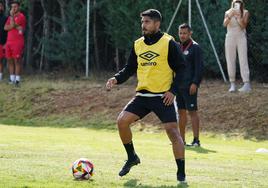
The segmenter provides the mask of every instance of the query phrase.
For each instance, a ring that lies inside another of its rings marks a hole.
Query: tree
[[[34,18],[33,20],[34,14],[34,6],[35,0],[29,0],[28,3],[28,28],[27,32],[26,53],[26,65],[32,65],[33,58],[31,57],[33,56],[32,53],[33,40],[34,26]]]
[[[26,64],[28,69],[52,70],[58,67],[63,69],[76,70],[80,71],[84,69],[85,56],[86,16],[86,0],[29,0],[27,1],[22,1],[21,7],[27,18],[28,23],[26,33]],[[90,45],[90,50],[91,68],[97,71],[119,69],[124,65],[134,41],[141,36],[140,19],[139,13],[150,8],[159,9],[163,16],[162,31],[165,31],[168,26],[179,0],[159,0],[155,1],[149,0],[93,0],[93,6],[91,6]],[[246,1],[246,8],[251,12],[250,23],[247,29],[249,60],[250,68],[252,77],[262,81],[268,81],[268,71],[266,71],[268,66],[268,26],[268,14],[266,1],[262,0]],[[226,30],[222,25],[224,13],[230,6],[230,1],[201,0],[200,3],[218,53],[225,72],[226,70],[224,43]],[[205,75],[211,77],[220,77],[220,72],[207,36],[194,0],[192,2],[192,26],[194,31],[193,38],[202,46],[205,62]],[[178,41],[177,30],[178,25],[188,21],[188,1],[183,1],[170,32]],[[6,6],[9,1],[5,1]]]
[[[97,36],[97,13],[96,0],[93,0],[93,8],[94,6],[93,13],[93,33],[94,47],[94,51],[95,63],[95,67],[98,71],[100,68],[99,54],[99,50]]]
[[[56,62],[61,66],[70,70],[78,70],[84,64],[85,50],[85,40],[86,16],[85,18],[86,12],[86,8],[85,4],[77,0],[70,0],[66,5],[66,10],[68,10],[68,14],[66,14],[66,18],[67,22],[63,21],[62,19],[55,16],[51,17],[52,21],[58,25],[51,28],[49,39],[44,40],[44,45],[48,47],[44,51],[45,56],[50,60]]]
[[[65,0],[57,0],[57,2],[58,2],[60,6],[61,20],[62,32],[64,33],[68,32],[67,24],[66,9],[66,5],[67,7],[66,2]]]
[[[50,27],[50,20],[48,14],[48,6],[47,8],[48,2],[45,1],[47,0],[41,0],[41,5],[43,9],[43,24],[42,37],[41,42],[42,42],[41,53],[39,69],[41,71],[44,65],[45,65],[46,70],[48,67],[48,63],[44,53],[48,46],[44,45],[47,43],[43,42],[49,39]]]

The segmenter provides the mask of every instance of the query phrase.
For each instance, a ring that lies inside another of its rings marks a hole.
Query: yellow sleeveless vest
[[[134,42],[134,46],[135,52],[137,56],[138,67],[137,72],[138,85],[137,86],[136,91],[145,90],[149,91],[153,93],[159,93],[167,91],[170,89],[173,78],[173,72],[168,63],[168,55],[169,41],[173,39],[173,37],[165,33],[158,42],[152,45],[146,45],[144,42],[144,36]]]

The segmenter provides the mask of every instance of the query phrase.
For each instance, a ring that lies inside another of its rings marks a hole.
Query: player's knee
[[[130,124],[128,119],[124,116],[119,115],[117,119],[117,122],[118,128],[123,128],[129,125]]]
[[[171,127],[166,127],[166,131],[169,137],[171,142],[174,143],[179,142],[179,139],[180,135],[177,127],[173,126]]]

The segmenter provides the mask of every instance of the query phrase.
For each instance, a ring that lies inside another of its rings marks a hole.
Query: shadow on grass
[[[124,187],[128,188],[129,187],[133,187],[148,188],[185,188],[190,186],[187,183],[185,184],[170,186],[161,185],[157,186],[143,185],[140,183],[139,183],[137,179],[130,179],[132,180],[128,180],[124,185]]]
[[[216,151],[214,150],[212,150],[201,147],[186,146],[185,149],[186,150],[194,151],[198,153],[205,154],[212,153],[216,153]]]
[[[76,182],[86,182],[91,183],[95,181],[94,179],[78,179],[74,178],[73,181]]]

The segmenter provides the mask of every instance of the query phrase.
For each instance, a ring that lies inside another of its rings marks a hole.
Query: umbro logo
[[[149,61],[150,61],[159,56],[160,55],[156,53],[151,51],[147,51],[147,52],[140,54],[139,57],[141,57],[141,58],[146,60]]]

